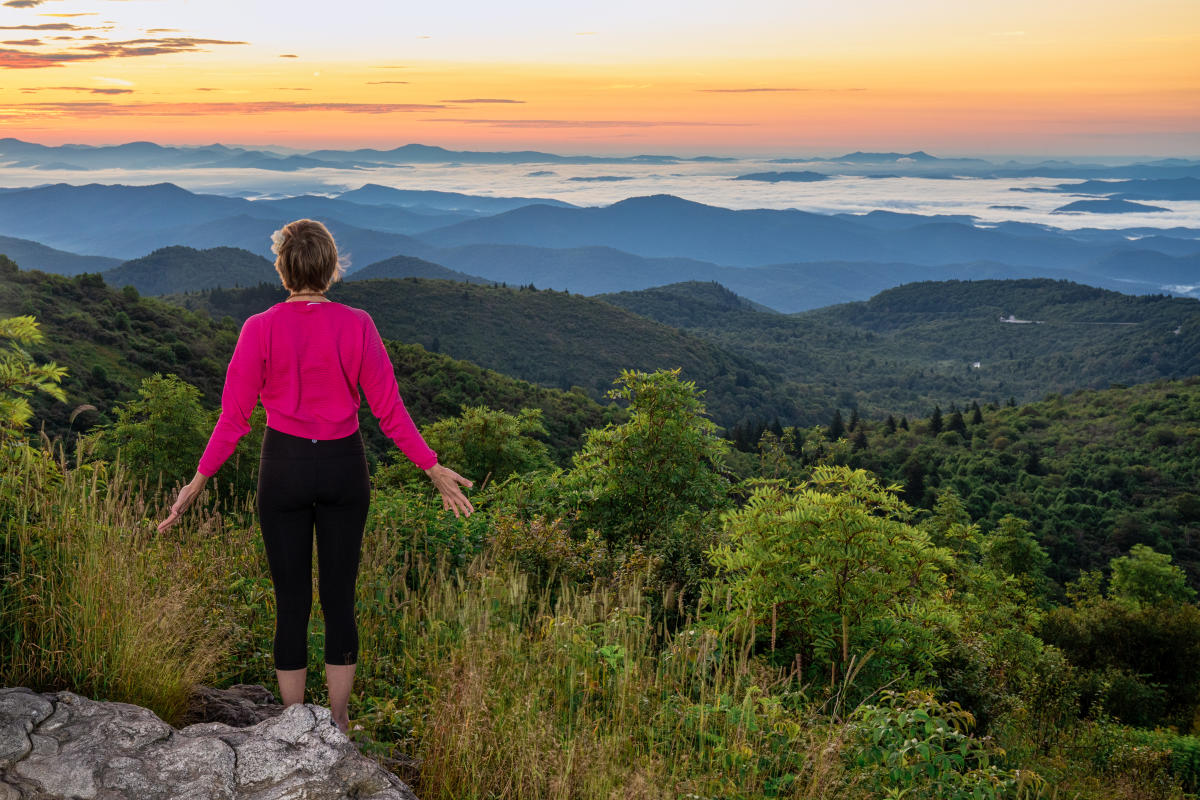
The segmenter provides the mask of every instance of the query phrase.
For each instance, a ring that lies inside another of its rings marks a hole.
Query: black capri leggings
[[[308,659],[307,643],[312,594],[311,576],[313,531],[315,526],[318,557],[318,591],[325,622],[325,662],[339,666],[357,663],[358,635],[354,611],[356,582],[364,528],[370,501],[369,474],[360,432],[337,440],[314,440],[287,434],[268,427],[263,436],[258,483],[257,506],[265,548],[273,581],[277,612],[273,651],[275,666],[279,671],[306,668]]]

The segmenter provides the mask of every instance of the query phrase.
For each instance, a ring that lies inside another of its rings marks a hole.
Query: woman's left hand
[[[456,517],[467,516],[474,512],[474,508],[467,497],[463,494],[460,487],[472,487],[474,482],[463,477],[456,472],[437,463],[425,471],[430,478],[442,497],[444,510],[452,510]]]
[[[182,514],[202,491],[208,478],[198,471],[192,481],[181,488],[174,503],[171,507],[169,516],[157,525],[157,531],[161,533],[176,524]]]

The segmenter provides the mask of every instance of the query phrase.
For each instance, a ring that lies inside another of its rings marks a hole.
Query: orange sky
[[[568,8],[543,0],[500,4],[458,3],[443,11],[356,0],[330,4],[213,0],[7,0],[0,4],[0,120],[4,135],[46,143],[114,143],[144,138],[165,143],[277,144],[298,147],[392,147],[412,141],[468,149],[541,149],[567,153],[831,154],[853,149],[926,150],[935,154],[1199,155],[1200,139],[1200,3],[1162,0],[1137,3],[1009,0],[954,4],[930,0],[825,2],[578,2]]]

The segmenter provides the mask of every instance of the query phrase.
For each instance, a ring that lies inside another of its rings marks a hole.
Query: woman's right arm
[[[234,451],[238,442],[250,429],[249,419],[258,402],[265,378],[265,361],[260,334],[258,317],[250,317],[243,324],[228,366],[223,389],[220,414],[198,466],[198,473],[211,478]]]

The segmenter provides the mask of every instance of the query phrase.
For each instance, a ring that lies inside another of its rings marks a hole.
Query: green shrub
[[[883,796],[943,800],[989,800],[1011,797],[1037,797],[1045,783],[1035,772],[999,768],[992,762],[1004,752],[994,752],[968,733],[975,723],[972,716],[955,703],[940,703],[928,692],[915,690],[905,693],[884,691],[878,704],[860,706],[851,717],[857,732],[857,747],[849,752],[852,765],[869,771],[868,784]]]
[[[952,560],[948,552],[930,544],[926,531],[907,523],[911,510],[897,495],[898,487],[883,488],[867,472],[843,467],[818,466],[809,481],[794,490],[774,485],[758,486],[743,508],[724,514],[725,541],[708,552],[719,574],[710,585],[715,608],[727,607],[734,621],[753,629],[785,663],[794,663],[813,680],[829,679],[830,688],[869,661],[857,692],[895,679],[922,680],[932,676],[935,662],[947,652],[943,632],[958,627],[954,612],[942,603],[943,567]]]

